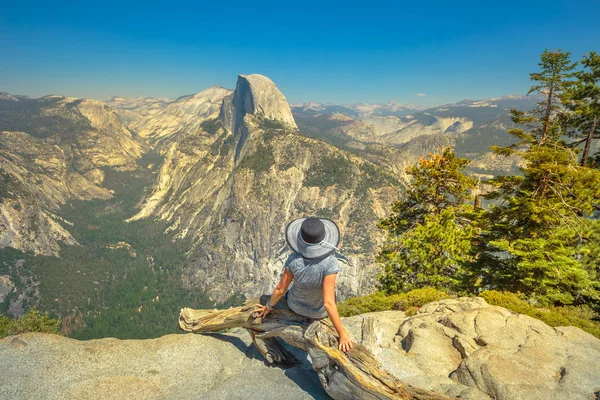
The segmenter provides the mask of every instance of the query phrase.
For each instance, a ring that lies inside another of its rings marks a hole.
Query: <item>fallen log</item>
[[[196,333],[217,331],[230,328],[239,327],[247,329],[256,347],[268,363],[278,362],[285,364],[292,364],[298,361],[278,342],[278,337],[293,346],[307,351],[313,368],[317,373],[326,392],[335,400],[358,399],[375,399],[379,400],[396,399],[433,400],[453,399],[447,396],[430,391],[417,388],[402,382],[384,370],[370,351],[363,345],[355,342],[353,347],[347,354],[338,349],[338,336],[329,319],[313,320],[299,315],[290,310],[282,299],[276,306],[263,320],[253,313],[258,304],[265,304],[269,297],[264,295],[261,299],[250,299],[241,306],[222,310],[197,310],[185,308],[180,311],[179,325],[182,330]]]

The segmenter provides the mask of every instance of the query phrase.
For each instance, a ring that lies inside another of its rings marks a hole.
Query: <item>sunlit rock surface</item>
[[[104,167],[126,170],[134,169],[146,146],[122,125],[116,113],[102,102],[54,96],[47,96],[40,99],[15,98],[5,99],[0,106],[0,188],[0,248],[8,246],[41,254],[58,254],[58,240],[70,244],[76,244],[70,233],[60,224],[55,212],[61,204],[73,199],[109,198],[112,194],[102,186],[104,178]]]
[[[600,340],[574,327],[551,328],[541,321],[487,304],[482,298],[460,298],[431,303],[421,308],[416,316],[407,317],[400,310],[365,314],[343,319],[344,324],[356,339],[377,355],[382,367],[406,383],[469,400],[596,399],[600,391],[600,370],[596,367],[600,354]],[[0,361],[3,377],[0,381],[0,398],[13,399],[201,399],[323,399],[327,398],[303,351],[291,349],[302,363],[289,369],[265,365],[245,330],[235,330],[222,334],[193,334],[171,335],[149,340],[118,340],[113,338],[79,341],[49,334],[25,334],[0,339]]]

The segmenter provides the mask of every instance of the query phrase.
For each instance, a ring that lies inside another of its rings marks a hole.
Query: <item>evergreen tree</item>
[[[593,280],[596,284],[596,289],[600,292],[600,219],[594,219],[586,220],[584,225],[582,228],[582,242],[577,251],[577,257],[581,259],[581,263],[588,272]]]
[[[412,177],[412,181],[404,199],[396,202],[392,205],[392,214],[379,222],[379,227],[393,235],[400,235],[420,223],[424,222],[426,216],[431,214],[438,215],[445,209],[449,207],[457,207],[463,205],[466,201],[471,199],[471,193],[476,185],[475,179],[464,174],[465,169],[469,162],[466,158],[457,158],[451,147],[447,147],[442,154],[428,154],[428,159],[420,158],[419,164],[407,168],[406,172]]]
[[[600,55],[594,52],[590,52],[590,54],[584,57],[581,63],[585,69],[576,73],[577,82],[567,90],[565,102],[566,108],[571,112],[568,116],[568,122],[570,126],[569,134],[577,139],[573,144],[576,146],[584,143],[584,148],[581,161],[581,166],[588,166],[590,162],[590,151],[593,139],[600,139]]]
[[[541,55],[540,68],[540,72],[530,74],[530,79],[537,83],[531,87],[528,94],[535,93],[544,97],[544,101],[538,104],[536,112],[539,116],[540,126],[530,132],[534,134],[539,138],[539,144],[545,144],[549,137],[556,137],[559,132],[557,121],[553,118],[554,114],[562,108],[565,92],[574,84],[571,79],[574,75],[573,71],[577,64],[570,61],[570,52],[562,52],[559,48],[558,52],[545,50]]]
[[[570,63],[568,53],[546,51],[542,53],[541,72],[530,75],[536,83],[530,91],[546,96],[531,113],[512,111],[513,121],[519,125],[508,132],[518,139],[514,145],[504,148],[492,148],[499,154],[520,153],[525,163],[521,169],[522,175],[497,177],[489,182],[497,188],[486,198],[500,200],[485,215],[481,246],[478,264],[484,286],[523,292],[545,303],[564,304],[581,303],[598,297],[595,279],[583,265],[580,258],[576,257],[578,247],[584,240],[582,227],[586,218],[592,214],[600,195],[600,171],[579,166],[577,154],[561,140],[564,126],[557,117],[558,101],[566,99],[565,92],[573,84],[569,81],[574,64]]]
[[[469,160],[456,157],[451,148],[446,148],[442,154],[429,154],[429,159],[421,159],[418,165],[406,170],[413,178],[405,199],[395,203],[390,217],[379,222],[379,226],[387,232],[387,239],[377,259],[383,264],[383,272],[380,277],[381,286],[384,291],[392,293],[428,286],[456,291],[461,290],[462,282],[467,274],[462,265],[470,259],[471,245],[476,232],[471,223],[473,207],[469,204],[472,198],[471,191],[476,187],[476,181],[463,173]]]

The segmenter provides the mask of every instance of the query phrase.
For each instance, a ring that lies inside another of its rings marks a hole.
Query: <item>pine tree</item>
[[[407,168],[406,173],[412,177],[412,181],[404,199],[393,203],[391,216],[379,222],[379,227],[394,235],[400,235],[420,223],[424,222],[426,216],[431,214],[436,215],[441,213],[446,207],[455,207],[463,205],[466,201],[471,199],[471,193],[476,185],[474,178],[465,175],[464,171],[469,162],[467,159],[458,158],[449,146],[440,154],[428,154],[428,159],[420,158],[419,164]]]
[[[387,232],[387,239],[378,257],[378,261],[382,263],[384,271],[380,276],[381,288],[390,294],[421,287],[430,286],[448,289],[456,292],[462,290],[462,283],[468,274],[463,266],[471,257],[471,244],[476,233],[471,221],[473,210],[471,203],[471,193],[476,185],[476,180],[464,174],[468,160],[457,157],[450,147],[441,154],[429,154],[429,158],[420,160],[419,165],[407,169],[407,173],[414,178],[404,200],[395,203],[390,217],[381,221],[379,226]]]
[[[581,165],[585,167],[590,164],[590,151],[593,139],[600,139],[600,55],[591,51],[589,55],[584,55],[583,59],[581,63],[585,69],[574,74],[578,81],[566,91],[565,104],[567,109],[571,111],[568,115],[568,121],[570,128],[568,133],[577,140],[571,145],[577,146],[584,143],[584,148],[581,161]]]
[[[526,164],[521,168],[522,175],[497,177],[489,182],[497,189],[484,197],[500,201],[485,214],[478,266],[484,286],[523,292],[544,303],[563,304],[580,303],[599,298],[594,276],[589,273],[576,256],[578,247],[584,240],[582,227],[587,217],[591,216],[600,196],[600,171],[579,166],[577,154],[561,139],[565,126],[558,117],[559,100],[566,100],[565,92],[572,86],[571,78],[574,65],[569,60],[569,53],[545,51],[542,55],[541,72],[530,75],[536,83],[531,90],[545,97],[531,113],[512,111],[513,119],[517,126],[508,131],[518,139],[514,145],[504,148],[492,148],[499,154],[520,154]]]
[[[536,82],[527,94],[536,93],[545,97],[544,101],[538,104],[538,108],[535,112],[540,115],[539,120],[541,123],[537,129],[532,130],[532,133],[538,135],[540,144],[545,144],[549,138],[558,135],[557,122],[553,115],[562,108],[565,92],[574,84],[571,79],[574,75],[573,71],[577,64],[570,61],[570,52],[563,52],[559,49],[558,51],[550,51],[545,50],[541,55],[541,60],[539,65],[542,71],[530,74],[530,79]]]
[[[430,286],[440,289],[445,289],[455,292],[462,291],[464,282],[469,275],[467,270],[463,267],[471,258],[471,249],[473,240],[476,234],[475,228],[470,224],[459,222],[458,210],[451,206],[443,209],[439,214],[426,215],[423,223],[418,223],[414,228],[397,237],[388,240],[387,247],[380,255],[378,260],[383,263],[384,271],[380,277],[382,288],[389,293],[397,293],[403,291]]]

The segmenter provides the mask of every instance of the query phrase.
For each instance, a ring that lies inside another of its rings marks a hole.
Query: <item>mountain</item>
[[[120,118],[124,125],[130,128],[140,120],[153,114],[161,110],[172,101],[165,98],[141,97],[126,97],[112,96],[105,102],[108,106],[117,111]]]
[[[395,102],[384,104],[357,103],[338,105],[328,103],[309,102],[307,103],[295,104],[292,108],[295,115],[306,114],[305,116],[319,114],[330,114],[339,113],[359,118],[365,118],[371,116],[404,116],[428,108],[424,106],[412,104],[402,104]]]
[[[0,193],[2,193],[0,207],[0,247],[8,246],[41,254],[58,255],[58,240],[72,245],[78,243],[62,225],[56,211],[68,201],[76,199],[107,199],[113,195],[102,186],[105,175],[105,167],[120,170],[132,170],[144,151],[145,145],[123,126],[116,113],[101,102],[55,96],[33,99],[4,96],[0,101]]]
[[[157,218],[168,222],[170,231],[177,232],[177,238],[189,238],[194,242],[186,275],[191,284],[203,287],[212,298],[222,300],[240,293],[250,297],[270,290],[278,279],[289,250],[284,240],[284,228],[290,219],[306,215],[329,217],[337,221],[343,233],[343,250],[357,266],[348,266],[341,281],[343,295],[358,293],[367,287],[375,272],[366,266],[373,264],[373,251],[380,237],[374,222],[384,216],[400,185],[391,173],[361,157],[300,134],[286,99],[271,80],[261,75],[240,75],[234,92],[225,97],[218,118],[205,120],[196,131],[179,131],[168,149],[153,192],[145,200],[139,213],[130,219]]]
[[[372,290],[378,270],[373,258],[383,237],[375,223],[387,214],[393,201],[401,196],[408,178],[404,170],[423,156],[449,146],[473,161],[469,171],[477,176],[490,176],[514,170],[521,160],[496,157],[488,151],[491,144],[509,144],[510,137],[505,130],[513,124],[507,114],[511,107],[527,108],[533,99],[517,97],[469,101],[421,110],[399,105],[339,105],[310,104],[292,108],[271,79],[254,74],[240,75],[234,91],[216,86],[175,100],[113,97],[107,103],[56,96],[35,99],[0,93],[0,248],[0,309],[17,316],[33,305],[62,317],[64,331],[75,337],[149,337],[172,332],[172,319],[183,302],[213,307],[235,304],[243,298],[271,291],[281,272],[289,250],[284,239],[285,223],[298,216],[315,215],[334,219],[341,227],[344,270],[340,277],[339,298]],[[397,116],[385,113],[402,113],[410,108],[410,113]]]
[[[177,134],[195,133],[200,127],[200,123],[207,119],[214,118],[219,114],[224,98],[232,93],[231,90],[216,86],[214,86],[194,95],[183,96],[170,103],[163,104],[161,108],[132,124],[131,127],[139,136],[148,140],[151,145],[156,145],[157,142],[163,142]]]
[[[403,179],[405,168],[417,162],[418,158],[430,152],[437,152],[446,146],[453,146],[458,154],[473,160],[470,171],[488,177],[515,171],[520,161],[514,157],[509,159],[494,157],[489,148],[491,144],[506,145],[511,143],[511,137],[505,131],[513,125],[509,115],[510,109],[530,110],[539,99],[534,97],[512,95],[510,96],[479,100],[468,100],[421,110],[412,110],[412,113],[400,116],[388,115],[378,115],[372,112],[361,114],[345,106],[335,106],[319,107],[312,105],[292,108],[301,131],[310,136],[361,155],[381,165],[386,164]]]

